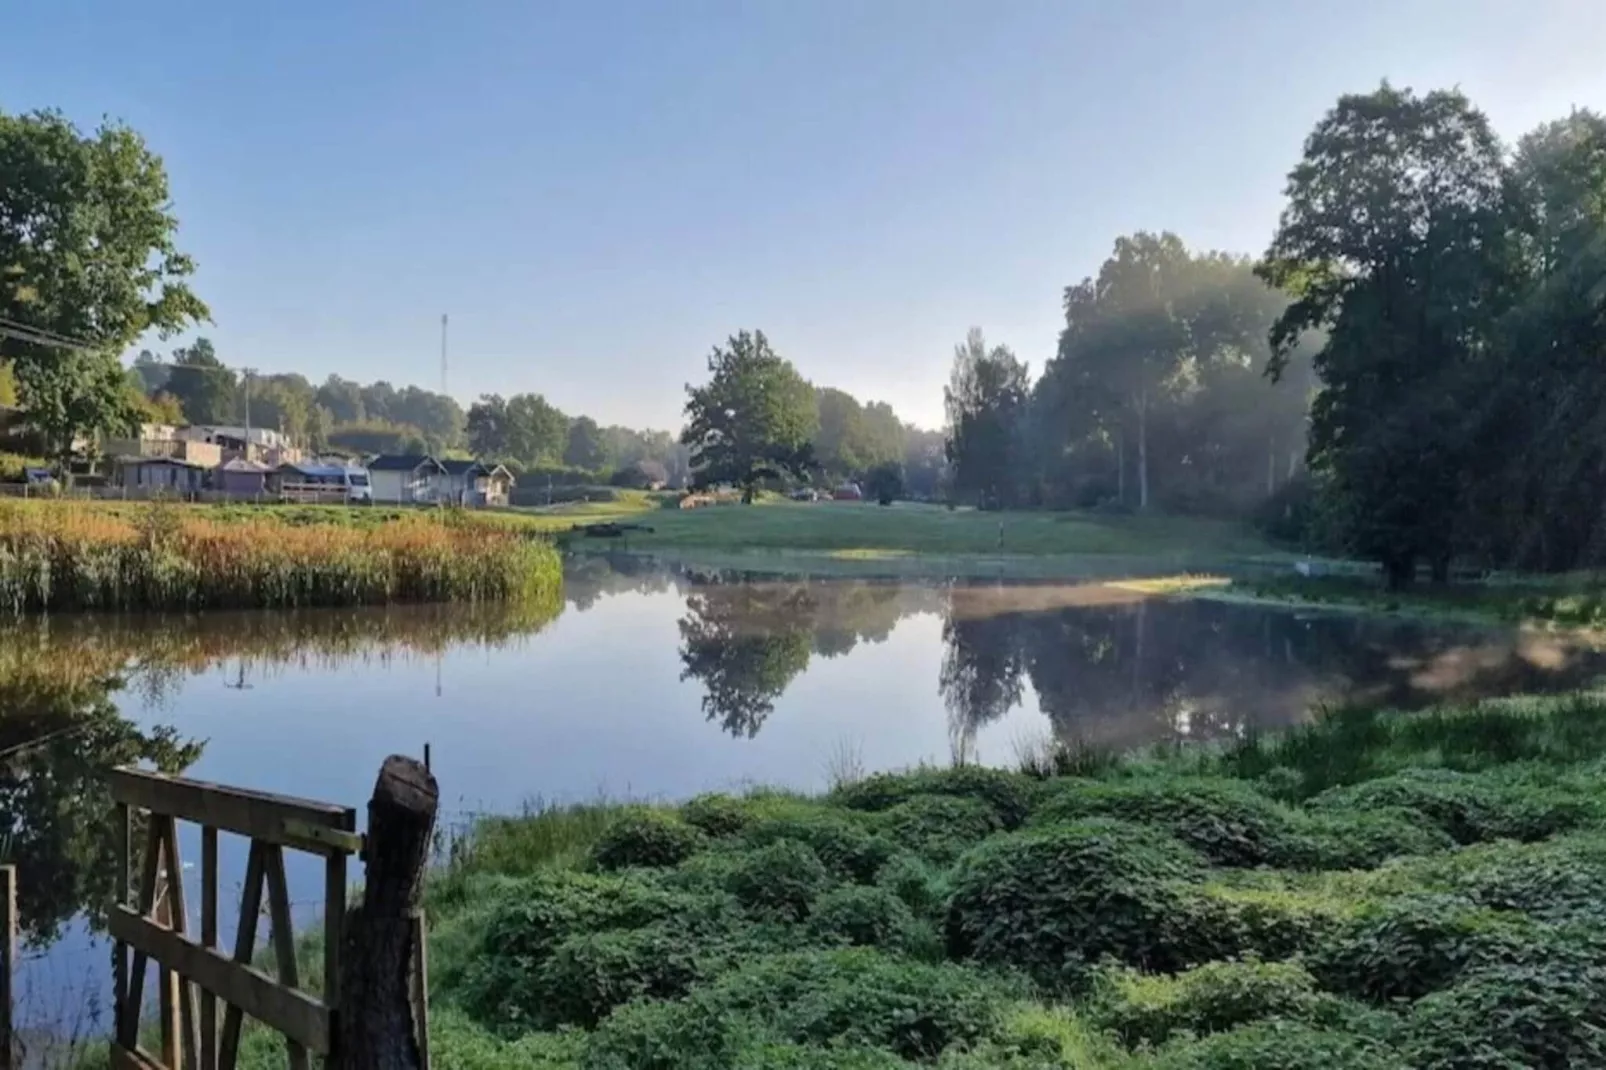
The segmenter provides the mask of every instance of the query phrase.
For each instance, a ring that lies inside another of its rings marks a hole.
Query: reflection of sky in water
[[[1350,694],[1416,704],[1440,693],[1464,694],[1581,685],[1599,669],[1600,657],[1560,643],[1488,632],[1197,603],[1146,603],[1127,592],[1082,585],[965,589],[665,583],[575,577],[567,611],[543,629],[494,642],[399,644],[351,656],[202,659],[158,688],[132,687],[113,696],[123,716],[145,728],[168,724],[206,746],[188,776],[361,807],[384,756],[431,748],[445,823],[459,823],[470,811],[515,811],[528,800],[577,801],[601,796],[675,799],[752,783],[820,790],[843,762],[868,771],[950,760],[958,738],[970,760],[1004,765],[1049,732],[1116,746],[1284,723],[1303,715],[1313,701]],[[41,995],[88,976],[109,978],[109,954],[76,925],[43,959],[25,964],[21,985]],[[322,886],[318,860],[290,853],[292,894],[300,924],[317,919]],[[222,837],[224,942],[230,944],[246,842]],[[765,681],[757,716],[732,730],[704,699],[717,693],[747,709],[751,681]],[[199,832],[182,825],[185,859],[199,862]],[[229,617],[215,626],[250,628],[246,618]],[[189,900],[195,910],[200,889],[192,871]],[[773,659],[755,669],[755,650]]]

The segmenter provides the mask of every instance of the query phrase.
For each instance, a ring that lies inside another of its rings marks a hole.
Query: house
[[[446,477],[446,471],[442,463],[427,455],[388,455],[382,454],[372,459],[367,466],[372,486],[372,497],[375,502],[396,503],[435,502],[439,499]]]
[[[510,471],[502,465],[470,460],[444,460],[439,462],[443,471],[439,500],[446,503],[472,507],[491,506],[507,506],[515,480]]]
[[[109,438],[102,444],[102,452],[108,457],[134,459],[145,458],[170,458],[188,461],[206,468],[215,468],[223,462],[223,450],[219,445],[202,441],[177,438],[173,428],[162,425],[147,424],[143,426],[137,436]]]
[[[225,463],[216,470],[214,477],[216,488],[228,494],[243,496],[262,495],[266,489],[268,474],[272,471],[267,465],[237,457]]]
[[[306,462],[284,463],[268,473],[265,480],[267,491],[286,501],[337,503],[370,503],[372,499],[368,470],[341,464],[317,464]]]
[[[113,483],[125,488],[151,492],[196,493],[206,488],[211,467],[188,459],[162,456],[158,457],[118,457],[113,462]]]
[[[288,463],[294,463],[302,460],[302,451],[294,446],[287,435],[269,428],[234,425],[195,425],[176,429],[173,436],[181,441],[215,445],[230,459],[237,457],[261,462],[273,467]]]

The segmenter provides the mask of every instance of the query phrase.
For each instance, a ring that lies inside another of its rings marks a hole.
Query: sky
[[[6,6],[0,111],[58,108],[88,127],[107,114],[136,127],[167,163],[181,246],[199,262],[193,285],[214,314],[203,330],[229,365],[440,388],[440,315],[449,314],[449,391],[467,404],[481,393],[539,392],[569,413],[632,426],[679,427],[686,383],[703,381],[710,350],[740,328],[759,328],[811,381],[891,404],[907,420],[938,427],[953,348],[974,325],[1039,370],[1055,348],[1063,289],[1095,271],[1120,233],[1173,229],[1192,246],[1259,254],[1275,228],[1285,178],[1312,126],[1343,92],[1366,92],[1383,79],[1421,90],[1459,85],[1509,140],[1574,106],[1606,108],[1606,2],[1595,0],[818,0],[284,0],[262,4],[17,0]]]

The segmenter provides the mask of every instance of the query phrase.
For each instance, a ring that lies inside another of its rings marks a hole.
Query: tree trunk
[[[1138,402],[1138,455],[1139,477],[1139,511],[1147,511],[1149,507],[1149,478],[1147,440],[1147,408],[1146,391],[1140,391]]]
[[[1436,585],[1448,585],[1450,577],[1450,570],[1451,558],[1447,552],[1440,554],[1435,554],[1430,562],[1431,576],[1431,582]]]
[[[347,914],[337,1052],[338,1065],[353,1070],[415,1070],[421,1066],[410,995],[409,973],[413,958],[413,915],[429,853],[438,802],[437,782],[422,764],[410,758],[391,756],[382,765],[368,809],[368,828],[364,853],[365,879],[362,901]]]
[[[1415,556],[1408,553],[1399,553],[1388,556],[1382,563],[1384,570],[1387,589],[1391,591],[1400,591],[1409,586],[1415,575]]]
[[[1117,500],[1120,505],[1125,506],[1125,475],[1124,452],[1124,435],[1118,431],[1116,437],[1117,487]]]
[[[1268,497],[1275,493],[1276,467],[1276,456],[1275,439],[1269,443],[1268,456],[1268,464],[1266,476],[1266,493]]]

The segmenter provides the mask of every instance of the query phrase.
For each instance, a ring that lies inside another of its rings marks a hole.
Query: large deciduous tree
[[[1311,329],[1328,332],[1313,364],[1322,384],[1312,406],[1310,464],[1327,479],[1338,524],[1350,550],[1381,563],[1392,586],[1409,582],[1419,561],[1430,561],[1437,576],[1446,575],[1463,503],[1473,431],[1468,389],[1479,381],[1478,365],[1489,357],[1490,326],[1507,296],[1503,150],[1484,116],[1457,92],[1435,92],[1422,96],[1385,85],[1370,94],[1345,96],[1316,127],[1288,181],[1288,201],[1263,264],[1264,277],[1294,298],[1271,332],[1274,374],[1297,342]]]
[[[565,464],[590,471],[598,471],[608,464],[607,444],[596,421],[588,416],[580,416],[570,423],[563,458]]]
[[[1030,390],[1029,369],[1005,345],[988,348],[982,330],[971,328],[964,344],[956,347],[949,385],[944,391],[947,422],[946,457],[952,469],[953,489],[959,496],[973,499],[984,508],[998,508],[1015,504],[1021,479],[1023,421]]]
[[[686,424],[681,441],[691,448],[694,479],[700,486],[727,483],[741,487],[745,500],[750,502],[760,481],[788,474],[800,475],[813,465],[811,441],[818,420],[814,390],[790,363],[775,353],[762,331],[741,331],[708,357],[709,382],[699,388],[687,384]]]
[[[176,245],[177,220],[172,211],[165,167],[137,133],[122,124],[108,122],[86,135],[57,111],[12,116],[0,112],[0,318],[52,337],[72,340],[73,349],[12,338],[5,341],[25,410],[64,461],[78,436],[123,428],[137,420],[118,360],[119,354],[149,329],[166,336],[210,315],[187,283],[195,265]]]

